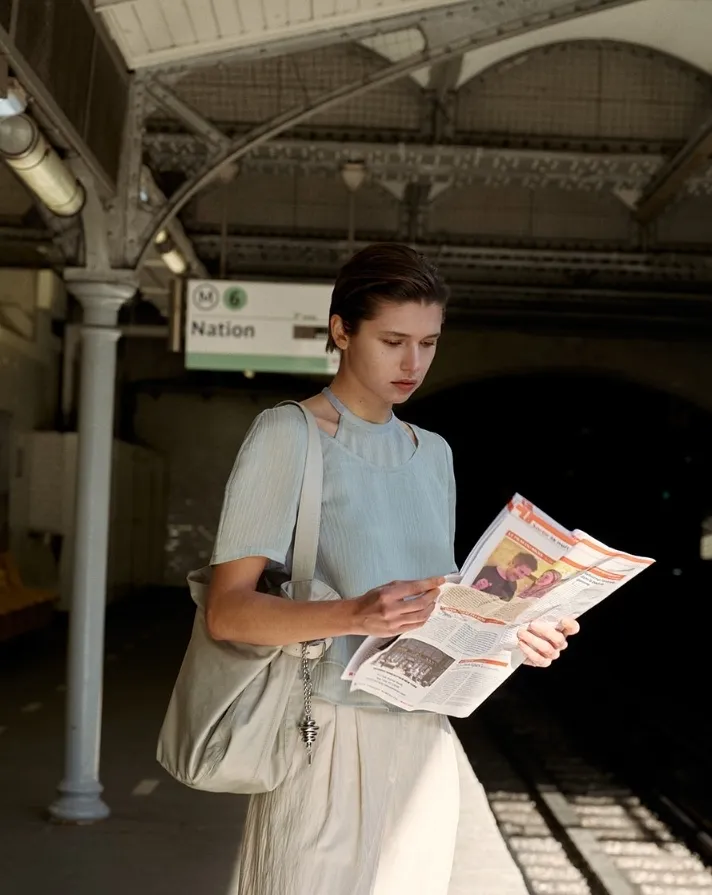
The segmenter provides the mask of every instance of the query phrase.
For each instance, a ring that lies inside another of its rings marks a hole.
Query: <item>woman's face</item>
[[[383,303],[374,319],[362,321],[356,333],[345,335],[339,321],[336,322],[335,339],[342,352],[342,364],[362,385],[387,404],[404,403],[421,384],[434,358],[443,322],[443,309],[438,305],[412,301],[400,304]]]
[[[548,586],[553,584],[557,581],[557,577],[556,573],[551,570],[546,570],[548,571],[543,572],[537,581],[537,586]]]

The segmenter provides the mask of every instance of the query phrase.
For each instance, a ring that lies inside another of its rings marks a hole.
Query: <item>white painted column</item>
[[[101,797],[103,788],[99,780],[100,743],[103,685],[104,641],[112,450],[117,342],[120,335],[117,324],[119,308],[136,292],[136,284],[130,272],[110,271],[100,276],[77,270],[66,272],[67,287],[83,305],[81,348],[77,471],[72,592],[69,622],[65,764],[64,777],[59,786],[59,798],[50,806],[49,813],[58,822],[85,823],[105,819],[111,813]]]

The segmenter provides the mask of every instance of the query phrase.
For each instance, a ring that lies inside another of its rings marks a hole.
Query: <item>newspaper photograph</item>
[[[564,617],[577,618],[654,563],[653,559],[616,551],[580,530],[568,531],[521,496],[516,494],[474,547],[457,576],[450,576],[440,590],[434,613],[420,629],[394,637],[366,638],[342,675],[354,690],[363,690],[405,710],[429,711],[464,718],[478,708],[525,659],[518,647],[518,631],[537,619],[557,625]]]

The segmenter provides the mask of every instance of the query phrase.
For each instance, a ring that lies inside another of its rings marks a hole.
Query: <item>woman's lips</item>
[[[408,380],[402,380],[398,381],[394,381],[392,384],[397,388],[402,391],[406,392],[411,391],[416,387],[418,381]]]

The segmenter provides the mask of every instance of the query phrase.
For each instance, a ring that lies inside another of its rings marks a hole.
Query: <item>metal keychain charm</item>
[[[302,740],[307,750],[308,758],[308,764],[312,765],[312,748],[318,734],[319,727],[312,716],[312,688],[311,671],[309,666],[308,653],[309,643],[305,642],[302,645],[302,673],[304,692],[304,716],[302,721],[298,727]]]

